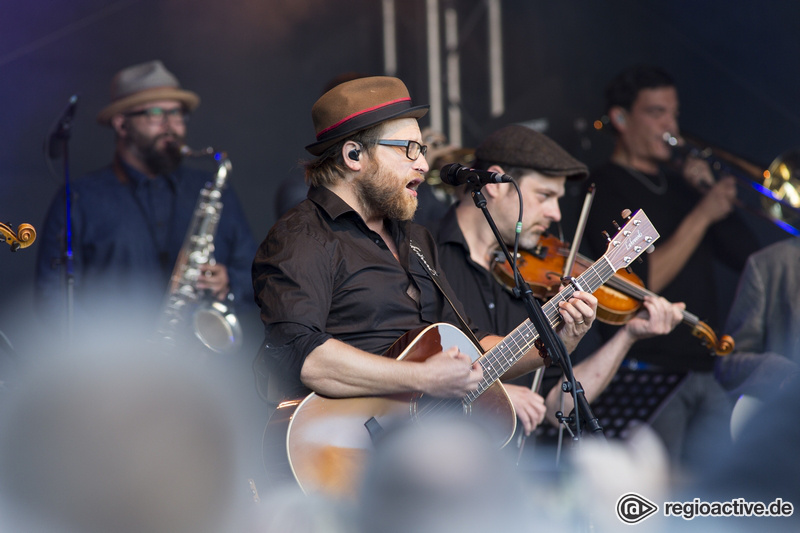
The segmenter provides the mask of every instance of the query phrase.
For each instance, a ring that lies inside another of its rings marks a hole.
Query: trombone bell
[[[764,174],[763,187],[769,191],[762,199],[762,206],[771,218],[793,226],[800,218],[800,149],[796,148],[783,153],[774,160]]]
[[[768,220],[785,231],[794,235],[800,235],[798,224],[800,220],[800,148],[791,149],[778,156],[766,170],[742,158],[716,147],[712,147],[699,142],[696,138],[686,135],[679,137],[674,136],[669,132],[665,132],[662,137],[665,143],[678,153],[706,160],[710,165],[715,174],[728,173],[748,184],[760,195],[761,208],[742,204],[741,206],[752,213]]]

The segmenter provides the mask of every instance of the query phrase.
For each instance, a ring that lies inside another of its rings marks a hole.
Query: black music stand
[[[684,371],[668,371],[644,369],[635,370],[622,366],[612,379],[611,383],[591,405],[608,439],[626,439],[637,425],[652,423],[668,401],[672,398],[688,373]],[[558,436],[558,428],[543,423],[536,431],[537,443],[556,443]]]

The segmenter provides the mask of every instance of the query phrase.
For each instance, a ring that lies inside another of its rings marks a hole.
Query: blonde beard
[[[365,172],[360,175],[355,184],[355,191],[359,201],[366,211],[368,217],[377,216],[405,221],[412,220],[417,208],[418,202],[416,197],[408,195],[405,191],[405,185],[401,188],[397,185],[402,182],[397,174],[371,161]]]

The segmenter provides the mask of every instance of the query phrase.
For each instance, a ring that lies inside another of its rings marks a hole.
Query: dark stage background
[[[307,155],[303,147],[314,139],[309,109],[328,80],[345,71],[383,74],[381,3],[377,0],[88,0],[15,2],[2,0],[0,35],[0,219],[14,226],[27,221],[38,228],[63,177],[58,161],[53,176],[42,153],[43,139],[73,93],[80,95],[70,146],[72,179],[111,161],[112,133],[96,124],[95,115],[108,101],[109,82],[114,73],[125,66],[157,58],[178,76],[184,87],[198,93],[203,101],[189,123],[189,145],[198,148],[210,145],[228,152],[234,167],[232,180],[259,242],[274,221],[273,197],[281,180],[301,173],[296,162]],[[637,62],[659,63],[677,78],[682,102],[681,119],[683,129],[765,167],[786,149],[800,146],[800,113],[798,106],[800,35],[792,30],[800,18],[800,3],[780,1],[678,0],[667,2],[631,0],[503,0],[502,9],[506,112],[500,117],[489,116],[484,3],[478,0],[454,1],[461,21],[461,86],[463,97],[464,145],[471,146],[498,125],[546,118],[549,134],[590,166],[607,156],[611,143],[606,133],[580,129],[602,115],[602,87],[618,70]],[[20,353],[50,330],[33,315],[31,299],[37,244],[13,254],[0,248],[0,326]],[[398,76],[405,80],[416,103],[429,103],[424,0],[397,0]],[[753,219],[766,245],[786,234]],[[723,280],[732,291],[735,280]]]

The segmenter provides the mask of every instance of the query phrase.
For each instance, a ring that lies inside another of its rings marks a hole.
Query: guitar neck
[[[534,347],[534,343],[539,337],[539,333],[529,319],[527,319],[490,350],[479,360],[483,368],[484,377],[477,390],[469,393],[465,397],[465,402],[472,402],[494,383],[526,353]],[[604,256],[575,279],[577,284],[586,292],[592,293],[605,283],[616,271],[609,261]],[[558,293],[542,306],[542,311],[551,327],[556,328],[562,321],[558,306],[560,302],[569,300],[575,292],[574,285],[570,284],[563,287]]]

